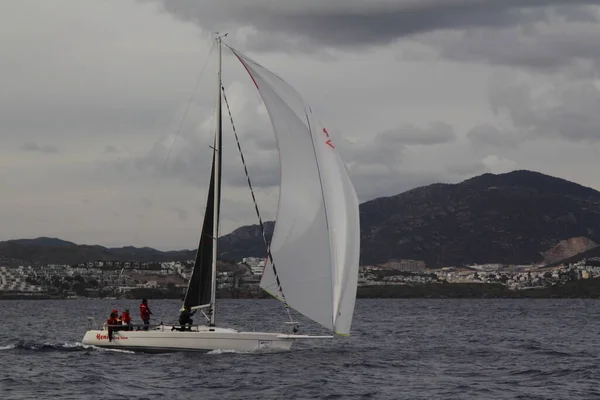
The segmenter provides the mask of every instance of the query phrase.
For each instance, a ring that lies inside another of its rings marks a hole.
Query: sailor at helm
[[[188,330],[191,330],[191,326],[193,325],[193,321],[191,317],[195,314],[197,310],[191,311],[189,306],[185,305],[184,305],[180,315],[179,318],[179,323],[181,326],[181,330],[186,330],[186,325],[189,325]]]

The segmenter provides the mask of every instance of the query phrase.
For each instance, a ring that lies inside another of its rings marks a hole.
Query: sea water
[[[600,302],[593,300],[541,299],[487,300],[408,299],[404,300],[358,299],[351,336],[334,340],[298,341],[290,352],[277,353],[269,352],[234,353],[228,352],[150,354],[98,349],[80,344],[91,315],[102,323],[113,308],[129,308],[135,322],[139,322],[137,300],[112,300],[0,301],[0,399],[101,399],[116,398],[139,399],[549,399],[600,399]],[[272,300],[223,300],[218,303],[218,321],[238,329],[257,330],[279,330],[288,317],[280,302]],[[173,300],[149,300],[154,322],[172,323],[181,304]],[[322,334],[327,332],[298,316],[302,321],[301,333]]]

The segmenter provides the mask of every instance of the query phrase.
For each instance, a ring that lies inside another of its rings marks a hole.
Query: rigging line
[[[200,84],[201,78],[207,66],[213,51],[215,47],[214,41],[211,46],[208,54],[206,58],[205,62],[198,75],[196,83],[187,103],[186,108],[175,133],[175,136],[172,142],[162,167],[163,171],[165,169],[171,156],[174,147],[176,142],[182,131],[183,124],[189,112],[191,105],[196,94],[198,88]],[[154,183],[152,186],[152,192],[150,198],[150,205],[151,205],[156,193],[156,180],[159,179],[155,176]],[[137,243],[141,226],[141,221],[138,221],[134,237],[134,243]]]
[[[281,293],[281,300],[285,307],[291,322],[294,322],[290,312],[290,308],[285,298],[281,284],[270,249],[270,244],[266,237],[263,221],[261,217],[256,198],[251,181],[241,146],[230,108],[227,98],[224,86],[221,84],[221,89],[223,93],[223,98],[226,105],[235,138],[248,183],[260,227],[263,240],[266,246],[269,259],[270,259],[277,285],[278,293]]]

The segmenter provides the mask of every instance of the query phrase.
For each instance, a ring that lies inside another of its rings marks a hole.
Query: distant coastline
[[[543,288],[523,290],[511,290],[501,284],[473,283],[445,283],[435,284],[362,286],[358,288],[357,298],[361,299],[368,298],[399,298],[406,299],[429,298],[449,299],[454,298],[490,299],[513,298],[600,298],[600,278],[572,281]],[[64,296],[38,295],[0,294],[0,300],[48,300],[69,299]],[[223,299],[267,299],[272,297],[265,294],[258,294],[251,292],[242,291],[234,293],[228,291],[220,293],[217,297]],[[181,294],[173,292],[160,292],[156,291],[144,294],[144,296],[153,299],[181,299]],[[77,296],[69,298],[87,298]]]
[[[549,287],[520,290],[511,290],[505,286],[500,284],[476,283],[450,283],[411,285],[383,285],[359,287],[357,298],[499,298],[600,298],[600,277],[591,279],[571,281],[566,283],[554,285]]]

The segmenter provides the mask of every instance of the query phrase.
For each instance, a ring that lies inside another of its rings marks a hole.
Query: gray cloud
[[[113,135],[117,136],[127,127],[128,132],[141,132],[153,129],[157,126],[166,126],[165,120],[169,118],[173,111],[175,105],[164,102],[160,104],[148,104],[155,101],[144,102],[144,106],[134,107],[130,105],[126,106],[127,101],[121,99],[122,104],[118,105],[116,100],[106,100],[114,104],[103,104],[98,101],[82,101],[68,97],[69,101],[49,104],[26,95],[19,95],[24,98],[12,100],[0,98],[0,116],[3,126],[16,133],[28,135],[32,132],[45,132],[55,137],[73,134],[90,136],[95,135]],[[32,114],[36,115],[35,119],[30,118]],[[5,104],[2,100],[7,100]]]
[[[600,26],[596,6],[600,4],[599,0],[571,0],[566,5],[564,0],[460,0],[402,1],[377,0],[367,2],[356,0],[304,1],[300,4],[291,0],[282,0],[277,2],[236,0],[225,3],[214,0],[199,3],[191,0],[145,0],[160,2],[165,11],[185,21],[193,21],[207,31],[229,29],[234,33],[232,41],[243,48],[261,52],[318,53],[321,60],[329,54],[326,49],[345,49],[351,51],[359,47],[382,46],[398,43],[402,49],[397,51],[403,59],[427,59],[433,55],[463,63],[467,61],[484,62],[494,65],[521,66],[548,71],[576,67],[592,75],[600,58]],[[426,46],[416,50],[415,42]]]
[[[138,174],[154,176],[155,178],[168,179],[175,178],[199,188],[205,188],[209,181],[213,155],[210,147],[213,139],[208,135],[201,136],[195,135],[183,138],[178,138],[173,149],[169,154],[172,143],[172,138],[160,140],[153,145],[150,151],[132,159],[120,161],[117,167],[134,177]],[[253,187],[265,188],[279,185],[279,164],[276,144],[272,131],[259,132],[251,133],[240,138],[243,152]],[[237,147],[232,141],[230,137],[225,137],[223,152],[223,183],[235,187],[246,187],[248,183]]]
[[[143,207],[148,208],[149,208],[153,207],[153,203],[150,199],[146,198],[142,198],[140,201]]]
[[[475,29],[471,31],[444,35],[440,34],[425,38],[423,42],[434,47],[443,58],[455,60],[462,62],[469,61],[485,62],[493,65],[522,66],[551,72],[557,69],[574,68],[590,72],[591,65],[596,65],[600,59],[600,50],[597,45],[600,38],[600,27],[596,19],[592,22],[570,23],[563,17],[557,17],[558,21],[552,24],[545,23],[533,26],[526,29],[522,27],[512,27],[494,30],[486,29]]]
[[[260,161],[255,161],[248,165],[248,171],[251,181],[252,186],[258,188],[263,188],[278,187],[280,183],[280,178],[279,163],[277,157],[277,153],[273,152],[271,156]],[[226,169],[231,177],[227,181],[227,183],[233,186],[240,187],[247,187],[248,183],[246,175],[242,171],[241,163],[238,167],[238,165],[232,166]]]
[[[403,154],[407,146],[414,145],[424,145],[424,146],[448,143],[455,139],[455,134],[453,129],[449,124],[437,121],[428,126],[421,128],[411,124],[405,124],[395,129],[386,130],[373,136],[367,134],[363,140],[353,143],[351,143],[346,140],[338,141],[340,149],[344,158],[354,163],[363,163],[367,165],[374,165],[393,166],[401,163]]]
[[[177,216],[177,218],[181,221],[186,221],[188,218],[188,212],[178,207],[175,207],[173,210]]]
[[[450,124],[438,121],[421,127],[406,123],[398,128],[384,131],[373,136],[365,134],[363,139],[353,143],[343,137],[336,137],[335,142],[343,158],[350,167],[351,177],[356,184],[363,200],[370,199],[377,193],[394,194],[394,190],[407,190],[423,182],[434,183],[436,178],[450,179],[442,172],[409,172],[400,170],[404,155],[410,146],[419,146],[450,145],[457,137]],[[209,181],[212,152],[209,148],[212,139],[209,135],[180,138],[169,160],[165,159],[172,141],[168,139],[158,140],[149,152],[133,160],[129,167],[129,172],[147,174],[163,179],[175,178],[204,190]],[[278,188],[280,181],[279,163],[276,142],[270,129],[258,129],[259,124],[252,127],[240,138],[253,187],[259,189]],[[242,166],[237,148],[232,142],[224,148],[223,169],[223,180],[225,185],[246,190],[248,184]]]
[[[25,151],[45,153],[47,154],[51,154],[58,153],[59,149],[55,146],[46,144],[45,145],[41,145],[33,142],[27,142],[21,146],[21,150]]]
[[[118,8],[108,2],[81,0],[72,8],[68,0],[57,0],[30,7],[23,2],[12,2],[10,13],[0,13],[0,46],[3,50],[2,87],[0,94],[0,180],[11,188],[0,199],[1,238],[52,235],[86,243],[147,245],[162,248],[196,247],[209,177],[214,123],[210,118],[216,93],[213,56],[181,125],[195,83],[210,50],[210,31],[230,29],[229,41],[297,88],[329,128],[362,201],[437,182],[453,183],[487,171],[499,172],[515,168],[534,169],[599,188],[598,167],[600,144],[596,139],[598,99],[595,80],[598,36],[597,10],[584,6],[598,1],[490,0],[288,0],[118,1]],[[225,51],[223,67],[227,92],[263,217],[270,220],[277,207],[279,176],[275,137],[260,99],[242,67]],[[223,233],[256,219],[227,115],[224,116]],[[46,142],[58,147],[60,156],[42,156]],[[162,3],[167,12],[156,12]]]
[[[469,177],[477,175],[484,173],[488,171],[484,163],[480,161],[476,161],[469,163],[460,163],[452,164],[445,166],[445,169],[451,176],[461,178]]]
[[[598,14],[594,11],[596,11],[593,6],[585,6],[573,7],[569,2],[565,2],[565,4],[561,6],[556,7],[555,10],[563,16],[566,21],[570,22],[593,23],[598,23]],[[598,2],[594,3],[598,5]]]
[[[477,147],[490,146],[500,148],[507,148],[512,149],[517,147],[520,142],[519,138],[515,133],[511,132],[502,131],[495,126],[487,124],[479,124],[467,132],[467,137],[473,145]],[[524,140],[525,138],[520,139]]]
[[[579,80],[559,79],[549,85],[547,82],[510,82],[500,79],[492,86],[490,96],[493,109],[498,113],[506,113],[520,133],[523,138],[534,136],[554,136],[561,137],[567,140],[595,142],[600,141],[600,91],[592,78],[584,78]],[[488,141],[491,135],[487,135]]]
[[[330,0],[326,2],[315,0],[299,2],[291,0],[277,2],[236,0],[223,1],[161,0],[163,9],[181,19],[198,23],[208,31],[235,30],[239,27],[253,27],[255,31],[249,43],[254,48],[267,49],[260,43],[266,40],[272,45],[277,37],[282,44],[294,44],[297,50],[303,39],[315,45],[355,47],[369,45],[386,45],[401,37],[443,29],[460,29],[477,27],[496,28],[545,20],[544,7],[564,5],[564,0],[464,0],[397,1],[379,0],[366,2],[359,0]],[[581,20],[586,12],[567,9],[568,18]],[[597,4],[595,0],[570,0],[570,6]]]
[[[110,154],[115,154],[119,153],[119,151],[116,146],[111,145],[107,145],[104,150],[105,153]]]
[[[420,128],[410,124],[406,124],[395,130],[386,131],[381,135],[386,136],[395,137],[400,142],[407,145],[432,145],[446,143],[453,141],[456,137],[453,128],[448,123],[437,121],[424,128]]]

